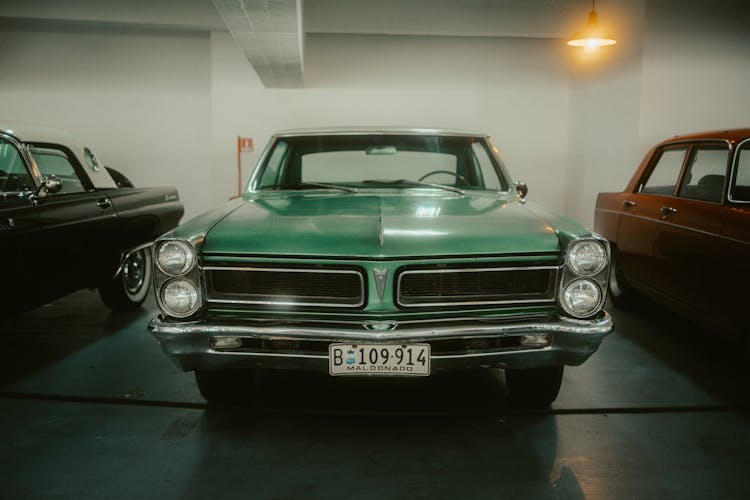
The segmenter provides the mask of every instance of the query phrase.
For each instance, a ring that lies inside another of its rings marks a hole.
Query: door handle
[[[668,215],[678,213],[678,210],[674,208],[666,206],[662,206],[660,209],[660,213],[665,217]]]
[[[623,207],[626,208],[631,208],[635,206],[636,206],[636,202],[635,202],[631,200],[627,200],[623,201]]]
[[[109,208],[111,205],[110,201],[106,198],[102,198],[97,201],[96,204],[99,208],[104,210],[105,209]]]

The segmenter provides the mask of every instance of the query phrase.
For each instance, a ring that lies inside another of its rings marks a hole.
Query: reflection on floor
[[[153,301],[137,312],[121,316],[110,315],[92,292],[80,292],[0,325],[3,348],[0,352],[0,497],[131,498],[331,498],[338,495],[357,498],[749,498],[750,488],[744,478],[750,467],[750,423],[747,361],[714,337],[652,305],[630,313],[613,310],[618,330],[584,366],[567,369],[561,394],[550,412],[523,414],[509,407],[501,371],[457,373],[416,380],[357,380],[288,372],[262,372],[254,387],[254,408],[206,409],[190,374],[180,372],[165,357],[144,326],[154,312]]]

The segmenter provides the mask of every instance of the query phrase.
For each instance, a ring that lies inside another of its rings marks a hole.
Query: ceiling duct
[[[304,86],[303,71],[303,39],[302,18],[302,0],[212,0],[232,36],[253,67],[266,88],[299,88]]]

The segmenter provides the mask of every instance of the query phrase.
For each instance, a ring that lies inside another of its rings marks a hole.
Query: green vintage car
[[[526,201],[526,186],[513,182],[487,134],[426,129],[338,129],[285,131],[275,134],[262,155],[242,197],[187,222],[159,239],[154,246],[154,281],[161,313],[148,327],[168,355],[184,370],[193,370],[202,395],[210,404],[247,400],[250,382],[257,368],[315,370],[338,376],[419,377],[446,370],[504,369],[509,392],[514,402],[529,407],[547,407],[558,395],[564,365],[579,365],[595,352],[614,324],[603,308],[607,286],[609,251],[607,242],[579,224]]]

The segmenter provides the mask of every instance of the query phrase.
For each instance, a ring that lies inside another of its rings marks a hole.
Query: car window
[[[288,157],[287,153],[290,146],[284,141],[279,141],[276,144],[269,158],[266,163],[266,167],[260,182],[260,187],[269,186],[275,186],[279,181],[279,174],[283,169],[284,164]]]
[[[732,199],[736,201],[750,201],[750,143],[746,142],[738,151],[737,155],[736,172],[734,181],[731,192]]]
[[[678,196],[698,200],[721,203],[723,195],[725,177],[729,152],[727,146],[694,146],[691,155]]]
[[[684,160],[687,149],[686,145],[685,147],[665,149],[660,152],[659,157],[648,178],[642,186],[641,193],[665,195],[671,196],[674,192],[677,184]]]
[[[277,140],[271,153],[261,165],[256,184],[260,189],[319,189],[321,184],[332,184],[355,188],[424,189],[419,183],[465,189],[488,190],[509,190],[509,185],[482,137],[417,134],[355,134],[305,135],[285,137]]]
[[[54,175],[60,177],[62,181],[62,188],[57,194],[68,194],[86,191],[73,165],[64,151],[52,148],[43,148],[35,147],[30,149],[32,155],[42,178],[49,175]]]
[[[501,190],[502,187],[492,161],[489,156],[487,151],[484,146],[479,143],[472,143],[473,161],[476,171],[475,175],[478,180],[478,184],[486,189]]]
[[[14,145],[0,138],[0,191],[5,193],[31,191],[35,189],[34,182],[25,165],[20,153]]]
[[[398,179],[403,178],[404,172],[413,171],[419,177],[433,171],[441,171],[456,172],[457,160],[455,155],[429,152],[402,151],[394,154],[369,154],[365,151],[330,151],[302,155],[301,169],[303,182],[356,182],[369,177],[387,179]],[[438,173],[424,181],[445,184],[454,184],[457,176],[444,173]]]

